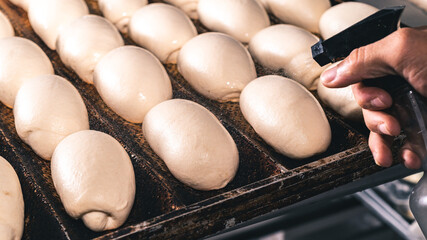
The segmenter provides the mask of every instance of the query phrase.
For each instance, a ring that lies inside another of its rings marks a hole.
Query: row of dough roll
[[[58,53],[64,64],[72,69],[84,80],[88,83],[93,83],[100,95],[109,107],[121,116],[130,121],[137,122],[142,122],[149,110],[160,103],[172,98],[172,91],[170,79],[160,61],[147,50],[133,46],[123,46],[123,42],[116,29],[106,19],[93,15],[84,15],[68,23],[60,30],[55,44]],[[162,140],[157,133],[149,138],[149,144],[164,161],[171,171],[179,180],[193,188],[201,190],[210,190],[222,188],[233,179],[236,174],[239,160],[237,148],[231,136],[217,119],[205,108],[196,103],[185,100],[175,99],[168,101],[169,110],[159,115],[151,114],[152,124],[144,124],[146,132],[155,129],[156,124],[161,119],[167,119],[166,115],[183,108],[187,113],[194,113],[191,119],[199,124],[203,122],[201,130],[190,134],[191,128],[187,127],[172,126],[162,129],[166,138]],[[190,33],[188,37],[184,36],[182,43],[173,39],[169,40],[171,48],[164,49],[160,46],[149,48],[157,56],[164,56],[163,61],[168,62],[172,58],[177,58],[176,48],[197,34],[194,26],[187,16],[174,7],[164,4],[151,4],[134,13],[128,25],[130,26],[129,33],[136,42],[152,44],[159,40],[149,36],[150,32],[158,30],[158,28],[149,29],[148,33],[138,32],[132,29],[146,29],[144,25],[146,19],[159,19],[159,14],[165,16],[171,16],[166,24],[175,24],[175,28],[183,23],[187,25]],[[106,218],[104,214],[92,212],[81,216],[70,207],[71,201],[77,197],[76,193],[68,193],[59,187],[56,188],[60,196],[65,196],[63,202],[68,213],[74,217],[81,217],[88,227],[97,231],[109,229],[109,224],[99,226],[92,221]],[[61,162],[66,160],[54,160],[59,156],[65,157],[56,151],[65,151],[66,147],[59,147],[76,133],[63,140],[56,149],[52,158],[52,175],[56,186],[62,182],[71,181],[70,177],[61,179],[55,176],[65,176],[55,173],[62,167],[54,167],[56,162]],[[177,139],[186,144],[182,145],[180,151],[175,151],[174,157],[168,157],[169,149],[164,147],[156,148],[156,141],[162,143],[167,139]],[[184,114],[179,114],[180,118],[173,122],[182,123],[190,122]],[[201,175],[194,175],[195,167],[209,177],[201,178]],[[217,140],[227,147],[221,150],[214,147]],[[176,158],[180,159],[182,168],[170,163]],[[221,155],[222,162],[217,162],[218,154],[224,154],[224,149],[230,154]],[[59,13],[50,13],[46,15],[54,16]],[[196,136],[197,141],[190,141]],[[133,28],[136,20],[137,27]],[[33,10],[31,3],[29,10]],[[216,131],[221,128],[221,132]]]
[[[143,131],[151,147],[160,156],[177,179],[196,189],[207,190],[222,188],[233,179],[238,167],[238,151],[233,139],[218,120],[206,109],[195,103],[185,100],[173,99],[170,79],[161,63],[178,63],[178,69],[185,79],[204,96],[220,101],[239,101],[245,117],[259,135],[279,152],[293,158],[305,158],[326,150],[330,142],[330,128],[324,113],[316,99],[300,85],[286,78],[271,75],[257,80],[255,66],[250,54],[263,66],[275,70],[283,69],[286,74],[309,89],[316,89],[319,75],[325,69],[316,65],[307,49],[319,39],[309,32],[321,33],[324,38],[334,34],[352,21],[359,21],[362,15],[337,27],[330,27],[330,22],[334,22],[338,14],[332,9],[344,8],[342,3],[334,7],[319,1],[315,13],[308,1],[303,1],[296,9],[286,10],[287,1],[265,1],[266,8],[282,20],[305,28],[284,24],[271,26],[267,14],[260,3],[254,0],[245,6],[248,10],[241,11],[238,1],[211,1],[207,0],[193,1],[167,1],[182,7],[193,18],[200,18],[201,22],[211,30],[229,33],[232,37],[219,33],[206,33],[198,36],[193,23],[184,13],[169,5],[163,4],[149,4],[145,1],[99,1],[101,12],[121,31],[128,34],[139,45],[150,51],[126,45],[114,25],[99,16],[89,15],[87,7],[83,1],[43,0],[38,4],[14,0],[18,5],[28,10],[30,22],[36,32],[50,49],[56,49],[62,61],[88,83],[93,83],[106,104],[126,120],[134,122],[144,122]],[[115,223],[101,210],[82,213],[79,209],[83,208],[84,202],[77,210],[67,206],[72,200],[65,200],[64,204],[71,217],[82,217],[87,226],[97,231],[113,228],[122,224]],[[277,93],[276,100],[268,98],[274,92],[287,87],[295,91],[282,98],[283,92]],[[34,149],[38,148],[35,143],[40,135],[30,132],[36,136],[22,137]],[[56,169],[62,169],[59,159],[66,157],[55,151],[53,161]],[[98,134],[88,130],[71,136],[77,139]],[[222,14],[237,15],[235,19],[228,17],[218,20],[218,12],[211,9],[221,9]],[[66,190],[57,190],[62,195],[75,199],[78,193],[71,193]],[[304,11],[312,11],[305,20],[296,17]],[[360,12],[368,15],[376,9],[362,7]],[[198,127],[204,118],[208,123],[192,134],[188,134]],[[218,142],[224,143],[225,152],[217,153]],[[226,154],[224,163],[215,162],[219,154]],[[70,161],[67,166],[79,166],[86,164]],[[130,212],[125,211],[117,217],[124,220]],[[180,26],[184,30],[174,36],[170,35]],[[294,110],[295,105],[306,103],[307,107]],[[190,114],[193,118],[180,117],[178,122],[172,120],[179,116],[185,116]],[[58,149],[72,149],[78,142],[65,147]],[[247,14],[253,21],[241,21]],[[249,52],[245,48],[239,41],[249,44]],[[48,156],[53,154],[39,151],[39,155]],[[281,107],[278,98],[289,105]],[[189,145],[173,146],[178,141]],[[316,120],[309,124],[300,119]],[[190,139],[185,138],[186,134],[197,136]],[[282,129],[279,135],[271,129]],[[47,7],[52,5],[54,10],[46,11]],[[70,181],[71,177],[55,181]],[[177,147],[173,155],[170,147]],[[278,112],[290,112],[283,116]],[[336,104],[325,100],[330,106]],[[197,174],[195,169],[204,169]],[[65,13],[60,9],[71,9]],[[126,206],[132,206],[133,199]],[[200,159],[208,164],[203,166]],[[20,108],[15,108],[17,116]],[[311,132],[310,124],[315,127]],[[8,106],[14,106],[10,100]]]
[[[235,33],[237,29],[244,28],[243,24],[252,29],[253,34],[248,34],[246,30],[245,36],[251,35],[249,46],[250,52],[255,59],[265,67],[275,70],[283,69],[286,75],[301,83],[310,90],[316,89],[319,75],[324,70],[311,57],[310,46],[319,39],[306,30],[288,25],[277,25],[265,28],[269,23],[261,27],[254,29],[255,24],[248,24],[243,16],[236,16],[218,19],[215,15],[219,12],[229,12],[230,16],[235,12],[252,15],[250,4],[243,6],[241,2],[232,0],[228,1],[206,1],[198,2],[198,8],[205,9],[208,13],[202,15],[210,16],[212,13],[213,22],[223,22],[222,26],[232,26],[227,32]],[[133,0],[122,1],[123,8],[114,9],[116,1],[100,0],[99,5],[105,16],[123,14],[129,27],[129,36],[139,45],[149,50],[164,63],[176,63],[180,49],[186,44],[195,45],[188,41],[195,37],[197,33],[193,24],[181,11],[167,4],[147,4],[143,0],[137,3]],[[122,44],[117,34],[111,28],[104,34],[99,31],[93,39],[85,37],[91,36],[90,31],[95,32],[95,27],[88,26],[85,34],[76,30],[65,31],[62,42],[69,42],[60,45],[65,45],[57,50],[66,65],[71,67],[81,78],[89,83],[93,83],[92,73],[96,65],[107,52]],[[202,60],[209,64],[205,65],[192,63],[195,67],[190,66],[185,57],[179,57],[187,63],[180,64],[181,73],[190,84],[203,95],[209,98],[220,101],[238,101],[238,95],[245,85],[240,80],[232,81],[233,70],[223,70],[222,74],[216,74],[217,69],[222,69],[216,66],[216,61]],[[213,58],[218,58],[230,59],[231,54],[221,51],[213,44],[204,44],[203,50],[213,52]],[[66,49],[75,49],[75,46],[83,42],[88,43],[86,48],[82,47],[80,56],[70,54]],[[104,39],[110,40],[112,44],[105,47],[93,46],[98,38],[96,36],[100,36]],[[135,119],[131,119],[117,111],[117,104],[113,106],[107,98],[103,97],[104,101],[120,115],[126,119],[135,123]],[[74,24],[76,29],[85,29],[86,21],[80,21],[80,24]],[[242,68],[243,72],[252,72],[253,66]],[[200,73],[211,76],[205,78],[193,77],[201,74]],[[253,0],[254,7],[259,5],[257,1]],[[191,47],[186,47],[187,51],[192,52]],[[172,29],[182,29],[178,33]],[[192,55],[184,52],[183,56]],[[229,66],[238,66],[238,64],[232,64]],[[128,111],[125,106],[122,111]],[[142,117],[136,122],[142,122]],[[253,78],[249,80],[245,79],[246,84]],[[334,18],[330,22],[336,22]],[[286,39],[282,42],[278,39]],[[108,17],[113,21],[113,17]]]
[[[156,43],[150,35],[162,29],[156,26],[152,27],[141,25],[145,22],[152,22],[161,18],[160,26],[166,25],[169,30],[177,27],[172,23],[178,23],[189,27],[183,29],[193,29],[193,36],[195,31],[191,21],[173,7],[163,4],[150,4],[134,12],[129,21],[129,33],[132,38],[141,45],[152,51],[166,63],[168,63],[171,55],[178,56],[178,68],[182,74],[193,87],[207,97],[220,101],[238,101],[240,93],[249,82],[256,78],[256,74],[254,64],[247,50],[233,38],[223,34],[215,33],[207,33],[193,38],[192,34],[182,41],[176,41],[179,50],[180,45],[185,45],[178,55],[176,49],[162,54],[155,50],[161,46],[165,46],[172,41],[165,41],[166,43]],[[289,40],[279,47],[272,43],[270,48],[284,49],[285,56],[270,56],[263,48],[266,44],[257,44],[257,40],[250,44],[250,50],[258,61],[265,59],[276,58],[282,65],[277,68],[287,68],[293,78],[299,80],[306,88],[317,88],[317,79],[323,69],[317,66],[311,58],[310,52],[306,51],[318,39],[309,32],[299,28],[288,25],[277,25],[271,27],[273,30],[264,37],[262,33],[259,39],[268,38],[273,34],[286,35]],[[111,68],[120,61],[120,57],[109,57],[105,64],[99,64],[95,70],[96,76],[95,85],[106,103],[114,110],[128,120],[135,121],[133,117],[127,116],[128,113],[136,113],[131,109],[126,109],[130,102],[137,102],[133,99],[123,99],[118,93],[129,93],[129,87],[119,87],[127,84],[117,78],[107,78],[106,76],[115,76],[105,69],[106,74],[102,74],[103,69]],[[119,47],[112,56],[125,54],[119,54]],[[102,85],[103,81],[110,82],[109,86]],[[158,102],[146,108],[148,113],[149,108],[155,106]],[[166,17],[160,17],[170,15],[173,22]],[[282,33],[274,29],[284,29]],[[297,43],[302,47],[294,48]],[[143,121],[142,116],[138,121]],[[256,55],[257,51],[262,53]],[[162,98],[159,102],[166,100]],[[130,49],[125,51],[130,53]],[[211,57],[207,58],[203,54]],[[105,65],[110,67],[101,67]],[[148,20],[143,21],[138,19]]]
[[[123,148],[115,139],[108,135],[100,132],[89,130],[88,114],[83,100],[75,87],[68,80],[54,74],[52,64],[41,48],[31,41],[23,38],[11,36],[0,39],[0,57],[2,74],[0,78],[1,92],[1,101],[7,106],[12,107],[15,120],[15,125],[18,136],[34,150],[41,157],[47,160],[52,159],[52,178],[56,189],[68,213],[75,218],[82,218],[86,225],[94,231],[100,231],[116,228],[123,224],[132,208],[135,192],[135,182],[132,165],[129,157]],[[70,141],[76,135],[88,141]],[[19,231],[10,238],[4,239],[19,239]],[[0,212],[0,226],[2,217],[3,212]],[[82,173],[76,175],[76,171]]]
[[[227,36],[201,36],[188,42],[188,46],[180,54],[181,63],[177,63],[181,73],[193,87],[207,97],[220,101],[237,101],[241,90],[245,87],[247,83],[254,79],[255,72],[253,63],[241,46],[229,39],[224,45],[218,44]],[[249,49],[253,56],[266,67],[274,69],[285,69],[288,74],[309,89],[316,89],[318,77],[323,70],[312,60],[308,48],[318,39],[307,31],[290,25],[276,25],[260,31],[250,43]],[[132,84],[123,88],[114,88],[112,84],[106,85],[108,77],[97,77],[97,88],[105,102],[120,115],[131,121],[142,122],[144,115],[151,107],[160,102],[171,98],[170,83],[158,87],[165,97],[139,108],[145,109],[138,119],[126,115],[135,110],[127,107],[131,101],[138,102],[133,99],[124,100],[119,93],[130,92]],[[193,24],[180,13],[173,8],[164,4],[151,4],[136,11],[137,14],[130,18],[130,27],[133,17],[153,21],[163,15],[177,16],[172,22],[180,22],[175,20],[184,19],[186,25],[195,32]],[[130,30],[130,35],[136,39],[141,38],[140,43],[155,52],[158,56],[162,56],[163,62],[167,62],[171,55],[176,58],[178,50],[169,51],[169,55],[155,51],[166,44],[148,47],[156,40],[149,39],[150,35],[154,30],[150,29],[145,33],[141,33],[134,30]],[[68,62],[66,57],[61,57],[67,65],[71,66],[84,79],[90,79],[90,74],[94,67],[87,63],[81,64],[82,67],[92,66],[85,71],[80,72],[78,66],[73,66],[72,62],[83,63],[79,59]],[[193,50],[199,47],[207,52],[211,51],[212,59],[207,59]],[[224,61],[223,67],[218,67],[218,61],[214,59],[230,59],[230,64]],[[75,34],[75,31],[69,31],[71,36],[77,36],[78,40],[70,42],[81,42],[81,34]],[[290,36],[281,44],[273,41],[285,36]],[[249,73],[248,77],[244,74],[233,78],[233,72]],[[97,71],[99,76],[106,76],[109,74],[102,74],[103,67],[99,67]],[[224,46],[226,50],[228,46],[235,51],[217,51]],[[193,58],[200,62],[207,61],[203,64],[195,64],[196,61],[187,61]],[[192,37],[191,34],[182,41],[179,46]],[[242,66],[242,71],[234,71],[236,66]],[[196,41],[200,39],[214,39],[215,38],[219,40]],[[130,29],[143,29],[148,27],[132,27]],[[235,55],[237,59],[234,64],[231,55]],[[135,20],[135,24],[149,21]],[[116,86],[125,85],[119,78],[120,85],[116,82]],[[66,53],[61,54],[62,51],[58,49],[60,56],[66,56]],[[90,61],[96,66],[99,60]],[[64,39],[72,38],[64,34]],[[201,72],[199,65],[206,71]],[[229,54],[236,51],[241,53],[235,54]],[[157,16],[156,12],[164,12]],[[106,48],[106,52],[110,48],[114,48],[111,46]],[[104,66],[112,66],[107,62]],[[76,26],[83,26],[83,24],[76,24]],[[220,69],[219,74],[214,72]],[[96,54],[100,56],[106,53]],[[234,81],[226,81],[231,78]],[[109,1],[104,1],[101,5]]]
[[[129,36],[137,43],[150,51],[134,46],[116,46],[123,44],[110,44],[105,48],[105,52],[96,49],[100,49],[99,42],[120,42],[115,40],[118,33],[105,19],[97,16],[89,15],[78,18],[69,24],[59,34],[56,45],[58,53],[65,64],[71,68],[84,80],[89,83],[93,83],[105,103],[118,114],[130,122],[142,122],[149,111],[158,104],[172,98],[171,82],[164,68],[157,58],[164,63],[176,62],[179,50],[183,44],[197,35],[194,25],[188,17],[178,9],[170,5],[164,4],[150,4],[130,13],[126,20],[128,28]],[[223,162],[232,166],[229,175],[220,174],[221,169],[211,167],[218,165],[213,157],[209,157],[204,160],[205,166],[198,165],[202,155],[215,156],[215,149],[204,144],[198,148],[202,141],[192,142],[193,157],[187,159],[185,150],[178,151],[182,156],[182,160],[187,162],[182,164],[191,168],[197,166],[203,171],[217,178],[201,179],[196,175],[191,177],[190,185],[188,178],[180,178],[178,173],[177,178],[191,187],[202,190],[210,190],[224,187],[228,182],[232,180],[237,170],[238,158],[237,149],[233,140],[228,133],[221,136],[234,154],[230,154]],[[187,128],[180,128],[180,134],[172,128],[168,129],[171,139],[175,136],[186,142],[185,137],[191,129]],[[205,135],[202,131],[196,133],[200,139],[216,139],[211,127],[207,127]],[[164,156],[163,151],[154,147],[155,138],[147,141],[159,156]],[[175,166],[169,164],[168,157],[162,157],[166,164],[173,173],[186,170],[176,170]],[[203,111],[199,110],[199,114],[193,114],[194,118],[200,122],[207,109],[203,108]],[[114,4],[114,1],[99,1],[101,10],[105,10],[108,4]],[[211,126],[223,127],[219,121],[211,119]],[[177,100],[170,100],[177,106],[185,103]],[[171,34],[171,30],[179,28],[179,34]],[[184,117],[180,117],[179,122],[189,122]],[[92,60],[90,57],[96,54],[98,58]],[[127,3],[133,1],[124,1],[123,5],[127,6]],[[191,108],[185,108],[187,112],[192,112]],[[111,17],[112,12],[103,14]],[[171,103],[170,112],[174,110]],[[202,151],[208,149],[208,154]],[[90,62],[83,61],[88,58]],[[156,118],[166,117],[160,115]],[[98,31],[99,27],[104,31]]]

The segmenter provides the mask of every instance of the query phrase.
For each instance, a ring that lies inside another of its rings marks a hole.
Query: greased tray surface
[[[93,85],[86,84],[73,72],[63,65],[56,52],[48,49],[33,31],[29,23],[26,12],[5,0],[0,0],[0,8],[10,19],[17,35],[30,39],[39,45],[52,61],[56,74],[65,77],[76,87],[82,96],[88,110],[91,129],[106,132],[118,140],[124,147],[131,158],[135,172],[137,186],[134,206],[127,221],[119,229],[98,233],[90,231],[80,220],[75,220],[67,215],[53,186],[50,171],[50,162],[41,159],[25,144],[19,138],[14,127],[13,111],[0,103],[0,154],[10,162],[17,172],[22,186],[25,203],[25,227],[23,239],[86,239],[91,238],[106,239],[123,237],[133,239],[150,238],[167,239],[190,239],[203,237],[250,219],[308,198],[354,180],[371,174],[381,169],[374,164],[364,136],[352,127],[331,110],[325,108],[332,131],[332,143],[325,153],[303,160],[293,160],[277,153],[258,136],[242,116],[238,103],[219,103],[208,99],[195,92],[177,71],[176,65],[165,65],[173,85],[173,97],[193,100],[204,106],[214,113],[231,134],[239,149],[240,165],[235,179],[222,190],[205,192],[192,189],[182,184],[172,176],[163,162],[150,148],[143,136],[140,124],[129,123],[110,110],[101,99]],[[96,0],[86,0],[91,13],[100,15]],[[259,77],[271,72],[257,65],[257,70]],[[199,33],[207,31],[197,20],[195,23]],[[126,44],[134,44],[128,37],[124,36]]]

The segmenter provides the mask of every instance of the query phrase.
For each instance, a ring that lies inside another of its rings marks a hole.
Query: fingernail
[[[321,74],[320,78],[323,84],[324,83],[331,83],[335,78],[337,74],[337,67],[335,66],[325,71]]]
[[[377,162],[378,156],[378,152],[376,151],[372,151],[371,149],[371,152],[372,154],[376,165],[382,167],[387,167],[383,165],[378,161]]]
[[[387,135],[391,135],[390,132],[387,127],[384,123],[382,123],[378,125],[378,130],[383,134]]]
[[[377,163],[377,161],[374,157],[375,164],[378,166],[383,167],[378,161]]]
[[[388,106],[378,97],[375,98],[370,101],[371,106],[379,108],[383,108]]]
[[[373,151],[372,150],[373,159],[374,157],[375,164],[382,167],[382,166],[377,160],[377,154],[378,156],[377,152]]]

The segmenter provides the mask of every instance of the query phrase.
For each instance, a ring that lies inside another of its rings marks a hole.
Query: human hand
[[[335,67],[328,70],[323,73],[320,78],[322,82],[326,87],[337,88],[348,86],[353,84],[352,89],[356,100],[363,109],[364,120],[367,126],[370,130],[369,145],[376,163],[381,166],[387,167],[392,164],[392,158],[391,145],[393,140],[393,136],[397,136],[400,132],[400,126],[397,120],[392,116],[380,110],[388,109],[392,104],[392,98],[387,92],[379,88],[363,86],[362,80],[376,78],[388,75],[399,75],[405,78],[413,87],[417,91],[426,98],[427,96],[427,26],[415,29],[407,28],[400,29],[379,41],[369,45],[356,49],[345,59]],[[403,145],[400,155],[406,168],[417,169],[421,167],[421,160],[411,149],[409,145]]]

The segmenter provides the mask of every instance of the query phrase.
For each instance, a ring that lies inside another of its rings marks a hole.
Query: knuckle
[[[346,60],[348,64],[354,65],[358,63],[362,63],[365,61],[366,55],[366,47],[361,47],[353,50],[347,58]]]

